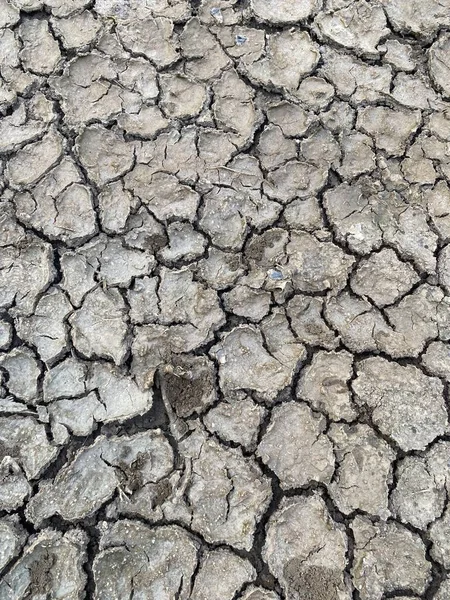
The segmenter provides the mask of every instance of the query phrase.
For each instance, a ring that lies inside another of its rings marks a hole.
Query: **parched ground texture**
[[[450,429],[449,425],[450,339],[450,0],[0,0],[0,471],[0,600],[371,600],[416,598],[450,600]]]

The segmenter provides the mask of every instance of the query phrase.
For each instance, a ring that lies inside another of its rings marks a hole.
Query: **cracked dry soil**
[[[315,600],[450,599],[450,424],[450,0],[0,0],[0,596],[1,600]]]

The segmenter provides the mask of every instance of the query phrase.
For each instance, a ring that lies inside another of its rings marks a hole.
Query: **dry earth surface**
[[[0,521],[0,600],[371,600],[416,598],[450,600],[450,440],[449,413],[450,351],[450,0],[0,0]]]

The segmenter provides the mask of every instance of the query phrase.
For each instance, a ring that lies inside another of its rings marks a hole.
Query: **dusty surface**
[[[450,438],[448,394],[450,375],[450,0],[0,0],[0,561],[0,600],[319,600],[450,599]]]

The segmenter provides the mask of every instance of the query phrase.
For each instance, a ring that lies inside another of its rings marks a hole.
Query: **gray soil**
[[[450,0],[0,0],[0,600],[321,600],[450,599],[450,425]]]

